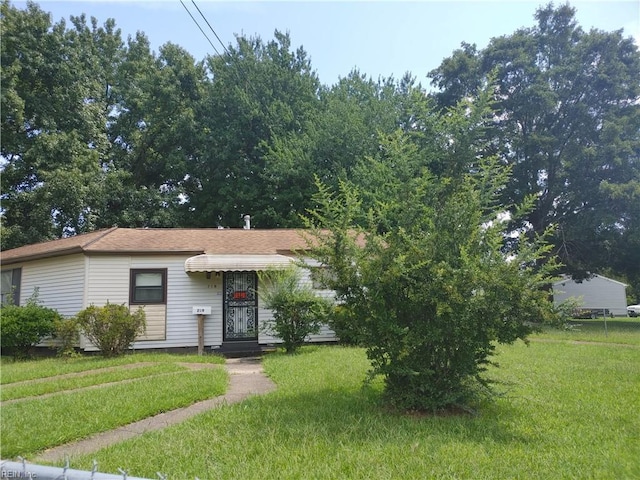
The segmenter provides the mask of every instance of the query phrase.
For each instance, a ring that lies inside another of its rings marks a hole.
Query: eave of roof
[[[624,287],[628,287],[628,284],[597,274],[593,274],[593,278],[597,278],[596,277],[601,279]],[[553,283],[554,286],[563,284],[568,281],[573,281],[573,280],[570,275],[562,275],[561,279]],[[584,279],[584,281],[589,281],[590,279],[586,278],[588,279]]]
[[[114,227],[110,229],[98,231],[67,238],[25,246],[3,252],[0,258],[0,264],[6,265],[39,259],[81,253],[88,254],[109,254],[130,255],[167,254],[194,255],[206,253],[213,254],[245,254],[249,255],[274,254],[307,250],[307,243],[302,234],[302,230],[288,229],[259,230],[227,229],[134,229]]]
[[[31,260],[82,253],[90,245],[104,236],[114,231],[116,227],[108,229],[99,230],[85,234],[28,245],[0,252],[0,264],[5,265]]]

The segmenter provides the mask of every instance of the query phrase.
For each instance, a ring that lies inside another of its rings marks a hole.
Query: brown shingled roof
[[[130,254],[173,253],[198,254],[202,253],[215,254],[273,254],[306,249],[307,245],[302,230],[288,229],[257,230],[229,229],[145,229],[111,228],[67,238],[20,247],[2,252],[0,260],[3,265],[36,259],[79,253],[125,253]]]

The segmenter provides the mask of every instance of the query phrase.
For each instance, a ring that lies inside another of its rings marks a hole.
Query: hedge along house
[[[557,306],[568,300],[575,300],[582,311],[593,318],[605,315],[616,316],[626,316],[627,312],[626,289],[627,285],[621,282],[599,275],[594,275],[593,277],[580,281],[576,281],[566,277],[558,281],[553,284],[553,294],[554,304]]]
[[[23,305],[36,289],[40,303],[69,318],[91,304],[99,306],[109,303],[126,304],[133,310],[142,307],[146,314],[147,330],[134,344],[134,349],[166,349],[204,346],[208,350],[255,350],[280,340],[263,332],[262,326],[272,318],[271,312],[264,307],[259,296],[261,286],[257,273],[268,268],[289,265],[308,247],[301,230],[205,229],[132,229],[118,227],[22,247],[1,252],[3,298],[12,291],[18,304]],[[309,340],[323,342],[336,340],[335,334],[327,327]],[[84,350],[96,350],[86,339],[81,339],[80,348]],[[198,322],[200,314],[203,321],[199,333]],[[302,281],[311,282],[309,274]],[[328,297],[332,292],[322,291]]]

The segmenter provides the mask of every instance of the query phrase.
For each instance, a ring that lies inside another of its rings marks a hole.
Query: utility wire
[[[239,84],[245,83],[245,93],[249,93],[246,90],[247,88],[251,90],[256,100],[260,106],[263,106],[261,98],[257,91],[255,87],[251,82],[247,82],[246,79],[241,78],[237,71],[234,71],[234,75],[235,75],[237,79]],[[224,49],[227,55],[231,55],[229,51],[218,35],[213,28],[208,20],[204,15],[195,2],[195,0],[191,0],[193,4],[196,8]],[[268,119],[265,116],[265,123],[270,132],[274,131]],[[242,70],[242,65],[238,65],[238,68]]]
[[[188,9],[182,0],[180,0],[180,2],[191,18],[198,27],[209,43],[217,54],[220,56],[220,53],[214,45],[210,39],[201,27]],[[198,11],[200,11],[199,8]],[[197,9],[197,4],[196,7]],[[206,22],[206,17],[205,20]],[[207,24],[209,23],[208,21]],[[215,35],[215,30],[214,33]],[[217,38],[217,33],[216,36]]]
[[[196,0],[191,0],[193,4],[207,24],[222,46],[227,54],[227,55],[231,56],[231,54],[227,48],[213,28],[208,20],[203,13],[199,8],[195,1]],[[244,80],[245,85],[249,87],[257,99],[260,98],[253,84],[240,77],[237,71],[234,71],[234,75],[235,75],[239,83],[242,84]],[[242,65],[238,64],[238,68],[243,71]]]
[[[194,0],[191,0],[193,4],[196,8],[209,27],[210,29],[218,40],[227,54],[229,54],[229,52],[226,47],[225,45],[220,38],[211,25],[208,20],[201,11],[197,5]]]

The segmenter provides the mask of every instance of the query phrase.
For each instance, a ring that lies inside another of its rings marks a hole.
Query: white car
[[[629,317],[635,317],[640,316],[640,304],[636,304],[638,305],[629,305],[627,308],[627,312]]]

